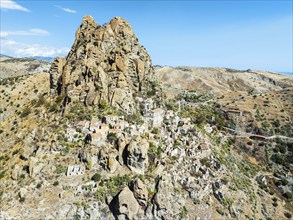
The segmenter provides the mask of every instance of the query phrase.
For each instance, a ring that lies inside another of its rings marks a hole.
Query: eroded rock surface
[[[153,85],[156,84],[151,60],[145,48],[141,46],[129,23],[120,17],[115,17],[108,23],[102,26],[98,25],[91,16],[85,16],[81,24],[76,33],[76,38],[71,50],[66,58],[58,58],[53,62],[49,71],[50,75],[50,86],[52,94],[64,95],[67,104],[74,102],[81,102],[88,106],[96,106],[103,103],[116,107],[127,112],[134,112],[139,108],[133,96],[146,96],[148,91],[152,91],[156,89]],[[154,92],[148,94],[156,94]]]

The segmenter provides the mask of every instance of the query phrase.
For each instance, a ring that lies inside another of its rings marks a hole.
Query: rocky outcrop
[[[133,171],[139,174],[145,175],[144,174],[144,173],[148,166],[148,157],[147,153],[148,153],[149,144],[146,140],[141,138],[142,137],[136,137],[138,138],[132,140],[129,144],[127,148],[127,157],[126,162],[128,167]]]
[[[57,57],[52,63],[50,69],[49,68],[50,78],[50,88],[51,94],[60,94],[61,90],[60,89],[61,84],[59,80],[61,79],[60,77],[62,73],[63,69],[63,67],[65,64],[65,58],[63,58]]]
[[[151,60],[145,48],[141,46],[129,23],[120,17],[115,17],[108,23],[102,26],[98,25],[91,16],[85,16],[81,24],[76,33],[76,38],[71,50],[66,58],[58,58],[53,62],[49,72],[50,74],[50,86],[52,94],[65,95],[66,105],[75,102],[81,102],[88,106],[96,106],[102,102],[128,112],[135,112],[138,108],[138,104],[134,101],[134,96],[142,96],[159,94],[154,75],[154,71],[151,62]]]
[[[119,194],[117,197],[117,203],[115,209],[118,219],[134,219],[134,218],[139,212],[140,207],[131,190],[127,187],[125,187]]]
[[[115,158],[113,157],[109,157],[108,159],[108,163],[107,165],[110,172],[110,173],[114,173],[117,169],[119,165],[119,164]]]
[[[136,198],[138,202],[142,207],[146,207],[147,206],[148,196],[148,192],[147,188],[143,182],[139,179],[137,179],[133,182],[132,189],[133,193],[135,198]]]
[[[174,186],[171,179],[168,175],[163,175],[161,179],[158,184],[158,191],[155,196],[154,199],[155,213],[154,213],[157,218],[162,219],[174,219],[174,216],[179,216],[180,211],[185,204],[185,201],[183,197],[179,193],[174,190]]]
[[[39,158],[34,157],[30,157],[29,166],[29,173],[31,177],[35,177],[43,168],[44,167],[44,163],[42,163],[37,159]]]

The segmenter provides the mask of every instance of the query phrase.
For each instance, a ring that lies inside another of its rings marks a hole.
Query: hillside
[[[287,87],[293,86],[293,80],[292,76],[263,71],[251,70],[243,71],[226,68],[206,68],[184,67],[156,67],[156,72],[161,83],[169,97],[173,97],[183,91],[212,92],[210,93],[219,94],[231,92],[239,92],[260,93],[280,90]]]
[[[68,55],[63,58],[58,58],[51,64],[48,72],[35,69],[24,74],[11,75],[30,65],[31,60],[25,62],[13,59],[13,64],[3,70],[5,75],[1,78],[0,165],[0,217],[6,219],[193,219],[291,219],[293,211],[292,151],[293,147],[292,120],[292,77],[261,71],[240,71],[222,68],[153,67],[146,49],[140,44],[128,22],[117,16],[101,27],[89,16],[85,16],[77,30],[76,39]]]
[[[0,68],[1,78],[7,78],[11,77],[22,76],[30,74],[35,74],[43,71],[47,71],[50,67],[50,63],[45,61],[42,61],[30,58],[13,58],[5,56],[0,56]]]

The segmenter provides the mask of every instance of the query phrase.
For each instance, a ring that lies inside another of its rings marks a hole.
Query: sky
[[[140,42],[148,51],[152,59],[153,64],[158,65],[208,67],[225,67],[237,69],[253,69],[284,72],[293,72],[293,14],[293,5],[292,0],[282,1],[283,0],[235,1],[230,0],[222,1],[218,0],[210,1],[133,1],[107,1],[65,0],[61,1],[45,0],[20,0],[16,1],[8,0],[0,0],[1,15],[0,28],[0,53],[17,57],[36,56],[46,56],[53,57],[66,55],[74,42],[75,33],[85,15],[92,15],[97,23],[101,25],[108,22],[115,16],[120,16],[129,21]]]

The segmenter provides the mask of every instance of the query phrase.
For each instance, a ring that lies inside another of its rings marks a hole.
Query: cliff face
[[[91,16],[85,16],[82,22],[76,33],[76,38],[71,50],[66,58],[58,58],[53,62],[49,71],[50,75],[50,86],[52,94],[65,96],[66,105],[75,102],[82,102],[88,106],[95,106],[103,101],[110,105],[127,112],[135,112],[138,107],[134,97],[143,97],[156,94],[154,71],[150,57],[145,48],[141,46],[129,23],[120,17],[115,17],[108,23],[102,26],[98,25]]]

